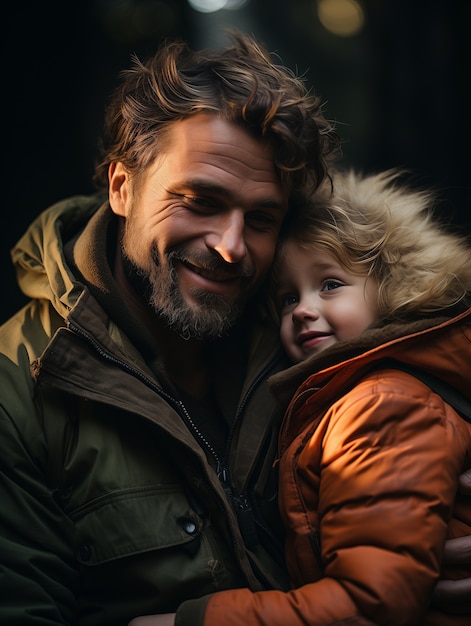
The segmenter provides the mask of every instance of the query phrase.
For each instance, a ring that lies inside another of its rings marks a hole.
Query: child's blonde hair
[[[417,314],[429,314],[461,303],[464,309],[471,305],[471,248],[464,237],[449,232],[434,219],[431,210],[437,198],[432,191],[414,191],[397,182],[403,172],[394,169],[375,174],[363,176],[353,171],[333,173],[333,188],[327,184],[313,196],[291,225],[285,241],[296,242],[305,250],[323,250],[336,258],[343,267],[352,273],[373,276],[378,285],[378,304],[380,317],[388,319],[408,319]],[[275,279],[284,260],[284,244],[281,244],[274,272]]]

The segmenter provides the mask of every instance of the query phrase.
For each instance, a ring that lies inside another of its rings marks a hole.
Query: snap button
[[[91,549],[89,545],[85,544],[79,547],[79,557],[81,561],[86,562],[90,560],[91,556]]]
[[[194,535],[197,531],[197,527],[194,521],[190,519],[180,519],[179,524],[184,531],[188,534],[190,535]]]

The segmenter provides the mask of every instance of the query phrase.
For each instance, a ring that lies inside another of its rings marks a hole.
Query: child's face
[[[301,361],[311,354],[319,352],[339,341],[355,338],[363,332],[377,317],[377,284],[374,279],[352,274],[341,267],[334,257],[324,252],[315,253],[302,250],[294,243],[287,243],[285,249],[284,266],[280,278],[280,285],[276,295],[281,317],[280,338],[286,352],[293,362]]]

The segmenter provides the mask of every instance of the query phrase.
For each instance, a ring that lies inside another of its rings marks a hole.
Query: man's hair
[[[465,237],[452,232],[437,220],[433,214],[438,196],[433,190],[414,190],[398,180],[406,173],[395,168],[386,171],[365,176],[353,171],[332,173],[332,185],[324,184],[288,226],[289,231],[281,247],[274,268],[274,281],[284,261],[284,242],[295,242],[305,251],[323,251],[331,255],[347,270],[355,274],[374,277],[379,287],[378,301],[380,318],[386,319],[407,320],[417,315],[427,315],[458,304],[465,308],[471,306],[471,247]]]
[[[130,174],[136,178],[152,164],[165,145],[169,123],[187,118],[199,112],[213,113],[223,119],[241,125],[256,137],[266,139],[274,149],[275,165],[282,181],[290,192],[317,188],[328,172],[328,166],[340,153],[340,143],[333,126],[324,116],[320,99],[310,93],[302,79],[295,76],[291,70],[275,62],[265,48],[252,37],[235,30],[229,30],[230,42],[226,48],[192,51],[184,41],[165,42],[147,62],[143,63],[134,55],[132,67],[121,73],[121,81],[113,93],[106,111],[104,129],[94,179],[97,187],[106,191],[108,184],[108,168],[111,162],[121,162]]]

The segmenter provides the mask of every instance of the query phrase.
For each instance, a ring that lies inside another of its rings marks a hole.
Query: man
[[[287,212],[294,210],[298,195],[319,185],[339,144],[333,130],[322,114],[320,101],[252,39],[234,33],[232,44],[223,50],[194,52],[178,41],[164,46],[145,65],[137,60],[123,76],[107,111],[101,158],[94,178],[104,193],[63,201],[41,214],[12,252],[20,284],[32,302],[2,327],[0,438],[1,477],[0,548],[2,570],[0,619],[9,624],[124,624],[138,615],[173,612],[186,600],[226,588],[249,585],[253,590],[286,586],[281,541],[276,522],[276,478],[272,468],[280,410],[264,385],[267,376],[285,366],[276,337],[256,298],[271,263]]]

